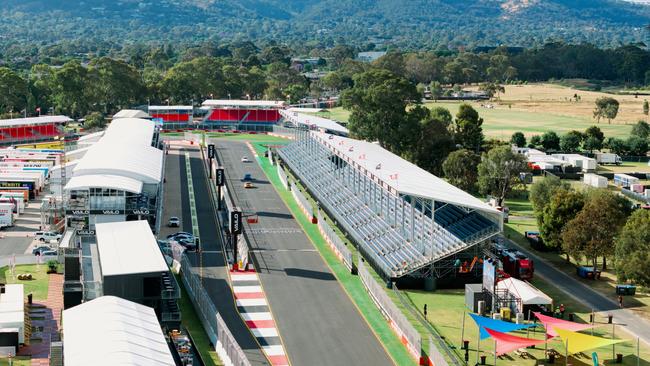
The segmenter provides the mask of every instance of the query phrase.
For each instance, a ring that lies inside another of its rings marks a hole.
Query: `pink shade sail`
[[[496,349],[497,355],[501,355],[515,350],[520,348],[524,348],[535,345],[542,344],[546,341],[544,340],[534,339],[515,336],[500,332],[488,328],[484,328],[492,338],[496,340]]]
[[[573,322],[544,315],[538,312],[534,312],[534,314],[546,328],[546,332],[549,338],[557,337],[558,335],[554,328],[558,328],[575,332],[591,328],[594,326],[591,324],[585,324]]]

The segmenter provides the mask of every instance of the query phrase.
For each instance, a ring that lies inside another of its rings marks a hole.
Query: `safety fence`
[[[286,174],[279,164],[277,164],[277,172],[280,180],[283,186],[284,186],[287,190],[289,187]]]
[[[325,217],[319,211],[318,216],[318,226],[321,234],[326,240],[329,245],[339,258],[346,266],[352,273],[353,267],[353,263],[352,254],[350,250],[337,234],[334,230],[326,221]]]
[[[180,273],[182,281],[207,335],[213,345],[215,345],[215,350],[219,357],[226,365],[246,366],[251,365],[241,348],[219,314],[202,284],[200,278],[193,272],[187,256],[183,255],[181,259],[181,269]]]
[[[650,204],[650,196],[646,196],[645,194],[641,194],[622,187],[621,192],[622,194],[636,200]]]
[[[310,220],[313,216],[313,207],[304,195],[292,181],[291,186],[291,191],[294,198],[297,202],[300,207],[305,214]]]
[[[406,346],[408,350],[418,361],[421,355],[422,343],[421,335],[412,325],[392,301],[383,288],[372,276],[363,263],[362,259],[359,258],[357,267],[359,276],[371,297],[382,313],[386,318],[392,328],[396,331],[400,338],[402,343]]]

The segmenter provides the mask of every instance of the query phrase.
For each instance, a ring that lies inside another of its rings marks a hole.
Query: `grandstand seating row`
[[[14,141],[19,142],[24,140],[37,139],[52,137],[59,135],[60,133],[56,125],[52,124],[45,125],[30,126],[8,127],[0,128],[0,141]]]
[[[431,220],[429,215],[425,215],[418,209],[414,210],[413,231],[410,222],[411,204],[400,198],[385,199],[384,195],[374,193],[370,187],[376,183],[366,184],[366,196],[360,191],[364,185],[358,176],[348,173],[341,178],[341,173],[329,157],[331,153],[324,147],[317,145],[312,151],[311,155],[304,142],[295,142],[280,150],[280,154],[293,170],[298,170],[299,175],[314,192],[318,199],[344,218],[351,229],[360,234],[364,240],[364,245],[391,271],[403,273],[410,268],[414,269],[463,249],[473,242],[498,231],[498,227],[489,220],[475,212],[468,213],[453,205],[447,205],[441,217]],[[414,237],[407,241],[408,235],[403,235],[395,224],[404,225],[403,232],[408,233],[413,232]],[[380,213],[388,211],[390,217],[383,217]]]
[[[279,111],[274,109],[273,110],[257,109],[216,109],[211,111],[209,115],[206,119],[206,121],[222,122],[241,122],[276,123],[279,121],[280,117]]]
[[[158,113],[154,114],[151,114],[151,117],[155,119],[162,119],[163,123],[170,122],[190,122],[192,117],[192,113]]]

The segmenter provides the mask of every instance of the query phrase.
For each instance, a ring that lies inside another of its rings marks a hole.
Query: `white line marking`
[[[279,336],[278,332],[276,328],[251,328],[251,330],[254,336],[258,338],[273,337],[277,337]]]
[[[285,355],[284,348],[280,345],[271,345],[267,346],[262,346],[263,351],[269,356],[280,356]]]
[[[252,273],[248,274],[231,274],[231,278],[233,282],[236,281],[258,281],[258,277],[256,273]]]
[[[263,292],[261,286],[233,286],[233,291],[235,294],[240,293],[261,293]]]
[[[268,304],[265,298],[260,298],[256,299],[240,299],[236,300],[236,305],[239,306],[267,306]]]
[[[270,312],[257,312],[253,313],[241,313],[242,318],[246,321],[254,321],[269,320],[273,320]]]

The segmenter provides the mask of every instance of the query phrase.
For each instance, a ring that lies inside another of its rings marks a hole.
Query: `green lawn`
[[[521,131],[528,136],[540,134],[550,130],[562,134],[574,129],[582,131],[596,123],[592,119],[583,117],[555,114],[551,112],[541,113],[504,108],[492,109],[485,108],[476,103],[471,103],[484,120],[483,127],[486,136],[505,140],[510,138],[513,132]],[[627,137],[631,130],[631,125],[602,123],[598,125],[607,137]],[[341,107],[337,107],[324,114],[319,114],[325,117],[347,122],[350,113]],[[424,105],[430,108],[439,107],[448,108],[453,116],[457,113],[460,102],[429,102]]]
[[[261,166],[285,203],[319,252],[355,305],[396,364],[401,365],[413,365],[415,362],[381,314],[366,291],[358,276],[352,275],[329,247],[320,233],[317,226],[311,223],[300,209],[290,193],[284,188],[279,180],[275,166],[270,165],[269,160],[262,157],[259,161]],[[255,142],[254,146],[258,152],[266,149],[260,144]]]
[[[18,356],[13,359],[11,364],[10,364],[8,359],[4,358],[0,359],[0,366],[30,366],[31,364],[31,358],[27,356]]]
[[[16,265],[14,276],[12,276],[9,266],[0,268],[0,282],[3,283],[12,284],[16,283],[24,285],[24,292],[26,297],[31,292],[34,300],[47,300],[49,278],[47,272],[47,263],[37,265]],[[31,273],[33,277],[32,281],[25,281],[17,279],[18,274],[24,274],[26,273]]]
[[[181,299],[178,301],[182,316],[182,325],[187,329],[195,343],[194,345],[199,352],[206,366],[212,366],[223,365],[215,351],[210,345],[210,341],[205,332],[186,291],[180,277],[177,276],[176,279],[181,288]]]

